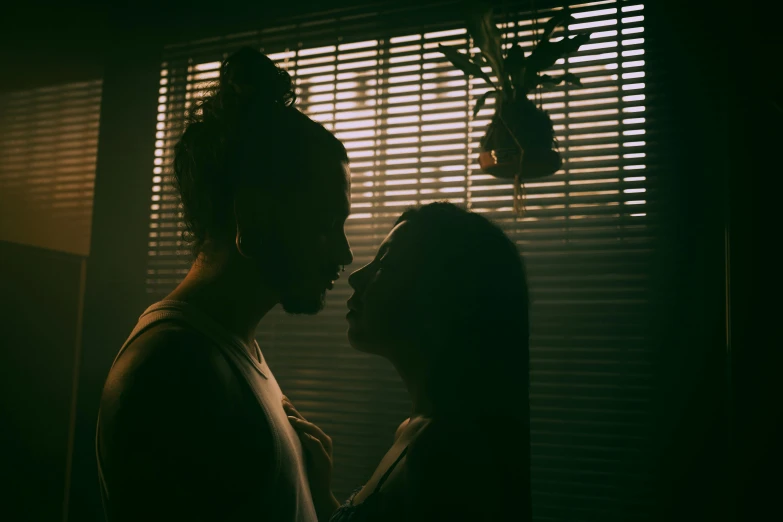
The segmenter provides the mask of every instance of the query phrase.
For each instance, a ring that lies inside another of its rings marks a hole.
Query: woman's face
[[[409,225],[403,221],[392,230],[381,245],[377,254],[373,261],[350,275],[349,283],[355,292],[348,301],[348,337],[351,344],[356,350],[392,357],[396,355],[395,351],[407,346],[413,347],[416,335],[416,329],[421,320],[415,297],[420,293],[416,291],[416,260],[412,249],[408,247],[409,239],[406,235]]]

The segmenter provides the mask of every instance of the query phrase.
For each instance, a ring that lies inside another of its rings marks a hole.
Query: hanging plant
[[[566,27],[575,20],[568,9],[559,11],[545,24],[543,32],[532,53],[526,57],[523,48],[514,43],[504,54],[501,34],[495,24],[492,9],[485,8],[468,17],[468,32],[481,53],[472,58],[455,47],[440,45],[440,50],[452,64],[470,76],[481,78],[491,87],[476,102],[473,112],[474,118],[492,96],[496,99],[496,110],[480,144],[479,163],[483,171],[496,177],[515,180],[515,207],[518,211],[519,188],[524,181],[554,174],[560,167],[562,162],[556,146],[553,124],[548,114],[527,96],[540,86],[553,86],[565,83],[581,86],[580,79],[570,73],[555,77],[541,73],[555,64],[557,60],[575,52],[591,38],[585,33],[552,41],[552,36],[559,27]],[[489,66],[496,80],[482,70],[484,66]]]

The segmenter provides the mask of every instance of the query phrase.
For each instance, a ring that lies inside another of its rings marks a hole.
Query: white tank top
[[[164,300],[153,305],[146,310],[114,360],[114,365],[132,341],[151,327],[162,322],[173,321],[183,323],[211,339],[219,348],[239,379],[243,379],[253,392],[259,406],[259,415],[264,414],[271,431],[274,450],[274,467],[272,471],[272,487],[259,498],[259,520],[264,519],[264,512],[280,514],[279,522],[318,522],[309,488],[302,447],[299,438],[291,426],[282,405],[282,392],[256,342],[254,347],[249,347],[238,338],[231,334],[200,310],[193,306],[179,301]],[[97,451],[99,473],[102,486],[105,486],[101,465],[100,451]],[[257,350],[258,359],[251,354]]]

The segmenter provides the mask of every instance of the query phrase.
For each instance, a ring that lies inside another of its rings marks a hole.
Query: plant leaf
[[[439,49],[454,66],[461,70],[467,75],[472,75],[484,79],[488,84],[494,88],[497,88],[489,76],[482,70],[481,66],[472,61],[467,54],[459,52],[456,48],[442,45],[439,45]]]
[[[587,33],[583,33],[575,36],[571,38],[566,38],[556,43],[561,45],[562,52],[562,56],[568,55],[578,51],[581,46],[587,43],[590,39],[591,35]]]
[[[546,41],[541,41],[536,47],[527,59],[527,73],[534,75],[552,66],[560,57],[557,47],[552,42]]]
[[[549,40],[558,27],[565,25],[566,26],[574,20],[569,8],[564,9],[559,11],[550,18],[545,24],[542,35],[539,42]]]
[[[581,34],[571,38],[564,38],[558,42],[544,41],[540,42],[531,54],[527,59],[527,67],[528,71],[538,73],[552,66],[559,59],[575,52],[585,43],[590,39],[590,34]]]
[[[497,92],[496,90],[490,90],[486,92],[477,100],[473,110],[473,117],[475,118],[480,111],[484,106],[487,99],[491,96],[496,96]]]
[[[524,51],[517,43],[509,49],[504,62],[504,69],[509,75],[514,89],[523,93],[525,92],[524,83],[524,74],[526,66],[526,61]]]
[[[565,82],[575,85],[581,86],[581,80],[577,76],[572,73],[567,73],[563,75],[558,77],[553,77],[549,75],[544,74],[537,76],[537,85],[545,85],[555,86]]]
[[[503,86],[504,89],[508,83],[504,74],[503,65],[502,38],[500,32],[494,23],[492,7],[487,7],[479,11],[473,11],[468,17],[467,23],[469,32],[472,37]]]
[[[561,81],[567,83],[578,86],[582,86],[581,79],[574,74],[572,73],[566,73],[560,77]]]

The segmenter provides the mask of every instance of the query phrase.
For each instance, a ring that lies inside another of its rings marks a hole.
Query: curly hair
[[[236,190],[244,184],[253,183],[278,191],[291,191],[302,176],[314,175],[313,169],[302,168],[302,148],[307,147],[311,153],[317,152],[348,162],[346,149],[330,132],[295,108],[296,95],[291,76],[258,50],[244,47],[227,58],[221,67],[219,80],[206,97],[189,111],[186,128],[174,150],[174,185],[180,196],[185,227],[183,238],[191,243],[194,255],[204,250],[207,243],[214,245],[233,235],[235,224],[233,206]]]

